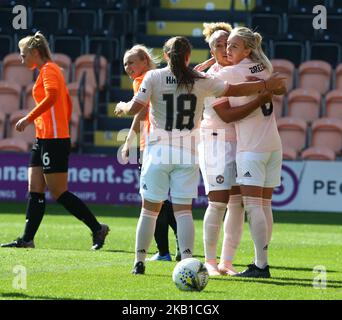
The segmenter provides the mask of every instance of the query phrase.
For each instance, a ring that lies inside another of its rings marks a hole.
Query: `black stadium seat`
[[[85,40],[84,38],[80,36],[70,35],[57,35],[52,37],[53,41],[53,50],[54,52],[58,52],[66,54],[70,56],[72,60],[74,60],[79,56],[86,53],[85,52],[86,47],[85,44]]]
[[[46,35],[49,34],[53,34],[57,30],[61,30],[63,26],[62,21],[62,15],[60,10],[58,9],[47,9],[43,8],[45,9],[34,9],[33,8],[31,17],[30,26],[31,30],[34,32],[38,30],[42,31],[42,33]]]
[[[280,15],[274,14],[263,14],[259,13],[261,14],[253,14],[252,18],[251,19],[251,28],[255,31],[261,33],[262,35],[277,36],[283,33],[283,28],[282,19]]]
[[[2,59],[8,54],[12,52],[13,52],[14,48],[13,47],[13,40],[11,36],[7,35],[0,35],[0,60],[4,60]]]
[[[334,68],[341,62],[342,56],[341,46],[339,43],[335,42],[314,42],[310,44],[310,50],[309,59],[312,60],[322,60],[326,61],[331,64]]]
[[[79,9],[72,9],[67,11],[67,29],[72,29],[73,33],[84,34],[90,34],[94,32],[98,27],[98,14],[97,10]]]
[[[119,59],[119,43],[118,39],[98,36],[94,36],[89,38],[89,53],[93,54],[97,54],[98,53],[106,58],[109,62],[116,61]]]
[[[274,41],[273,44],[273,54],[271,58],[274,59],[285,59],[289,60],[295,64],[297,68],[301,62],[302,63],[306,58],[306,50],[305,46],[303,42],[289,41]]]

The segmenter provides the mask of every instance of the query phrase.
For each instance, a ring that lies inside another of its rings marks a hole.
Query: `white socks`
[[[229,199],[228,207],[228,211],[225,218],[224,223],[224,236],[221,255],[221,263],[228,262],[226,261],[232,262],[237,248],[240,242],[243,230],[244,218],[244,208],[242,205],[242,195],[231,195]]]
[[[206,261],[216,261],[216,257],[217,245],[221,227],[223,222],[223,218],[226,210],[226,203],[217,202],[213,202],[209,201],[208,206],[205,213],[203,224],[203,233],[204,249],[205,257]]]
[[[272,203],[271,205],[272,200],[270,199],[263,199],[263,209],[264,211],[267,224],[267,244],[269,244],[271,240],[272,236],[273,220]]]
[[[263,208],[263,203],[262,198],[248,197],[243,197],[244,206],[247,214],[247,218],[249,223],[251,235],[254,242],[255,252],[255,265],[260,268],[264,268],[268,263],[267,258],[267,226],[265,214]]]
[[[177,236],[180,250],[181,254],[181,259],[183,259],[192,257],[194,245],[194,234],[195,236],[194,224],[191,210],[185,210],[174,212],[174,213],[177,224]]]
[[[154,234],[157,219],[159,212],[153,212],[142,208],[140,216],[138,221],[136,233],[135,258],[135,263],[140,261],[144,262],[146,258],[147,251],[152,241]]]

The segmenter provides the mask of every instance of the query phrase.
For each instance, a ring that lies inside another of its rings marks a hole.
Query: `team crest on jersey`
[[[221,175],[219,175],[216,177],[216,181],[218,184],[222,184],[224,181],[224,177]]]

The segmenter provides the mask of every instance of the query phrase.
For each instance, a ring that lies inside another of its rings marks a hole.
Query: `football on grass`
[[[179,262],[175,267],[173,271],[172,278],[175,284],[180,290],[185,291],[201,291],[205,288],[207,284],[209,279],[209,275],[207,270],[205,266],[202,262],[195,258],[188,258]]]

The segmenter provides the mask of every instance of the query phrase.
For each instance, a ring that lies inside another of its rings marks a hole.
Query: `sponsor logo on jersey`
[[[224,177],[221,175],[219,175],[216,177],[216,181],[218,184],[222,184],[224,181]]]

